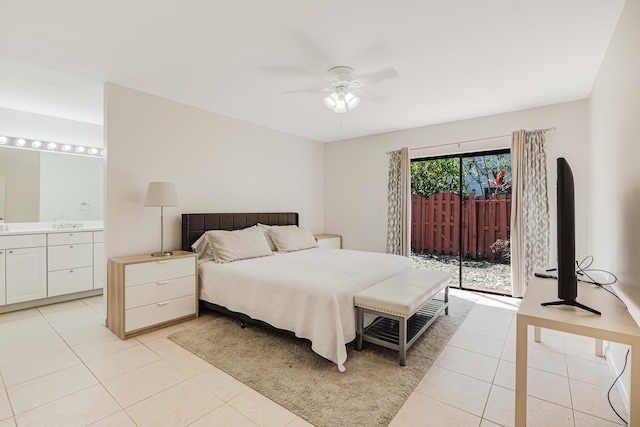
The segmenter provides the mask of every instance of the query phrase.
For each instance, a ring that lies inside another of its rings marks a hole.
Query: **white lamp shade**
[[[144,205],[146,207],[177,207],[179,204],[175,186],[175,184],[171,182],[149,182]]]

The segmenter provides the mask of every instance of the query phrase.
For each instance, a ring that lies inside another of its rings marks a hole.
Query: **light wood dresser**
[[[163,327],[198,317],[197,270],[197,255],[191,252],[175,251],[172,256],[156,257],[147,254],[126,257],[110,258],[108,262],[108,315],[107,320],[109,329],[122,339],[124,339]]]

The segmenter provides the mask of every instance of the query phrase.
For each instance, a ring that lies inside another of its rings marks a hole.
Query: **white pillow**
[[[257,227],[262,230],[266,239],[268,244],[272,251],[276,251],[277,249],[273,241],[268,232],[270,228],[277,227],[279,226],[264,225],[266,224],[257,223]]]
[[[268,230],[269,235],[272,239],[279,252],[289,252],[318,247],[318,244],[311,232],[304,228],[293,225],[289,226],[285,226],[273,227]]]
[[[229,231],[221,230],[210,230],[205,233],[213,252],[216,262],[221,263],[226,263],[238,260],[253,258],[271,255],[274,254],[269,247],[262,231],[256,227],[251,227],[240,230]]]
[[[193,251],[198,254],[198,261],[201,262],[215,259],[214,258],[214,254],[207,238],[206,237],[206,232],[200,238],[193,243],[191,247]]]

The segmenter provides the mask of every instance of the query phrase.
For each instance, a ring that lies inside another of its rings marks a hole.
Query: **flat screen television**
[[[577,281],[575,250],[575,209],[574,180],[572,171],[565,158],[559,157],[557,161],[557,261],[558,301],[542,303],[543,306],[562,305],[568,305],[578,307],[598,315],[601,313],[576,301],[577,295]]]

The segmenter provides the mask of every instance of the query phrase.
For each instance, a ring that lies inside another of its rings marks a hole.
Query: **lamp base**
[[[171,251],[164,251],[162,252],[155,252],[150,255],[156,257],[170,256],[174,253]]]

